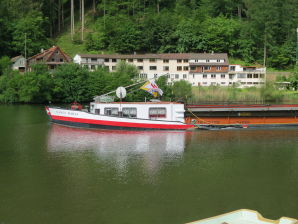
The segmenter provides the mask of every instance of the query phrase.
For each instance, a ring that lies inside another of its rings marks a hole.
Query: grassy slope
[[[64,51],[72,57],[73,57],[78,53],[92,53],[88,52],[85,48],[84,43],[78,44],[73,42],[71,38],[70,31],[70,24],[67,24],[63,31],[55,40],[56,45],[57,45],[62,48],[63,52]],[[85,28],[84,37],[86,38],[87,34],[93,31],[93,23],[94,23],[91,9],[87,9],[86,11],[85,18]],[[74,38],[76,39],[80,39],[81,35],[81,23],[79,19],[75,19],[75,34]],[[76,12],[75,18],[79,18],[78,12],[77,14]],[[91,52],[93,53],[97,53],[98,52]]]

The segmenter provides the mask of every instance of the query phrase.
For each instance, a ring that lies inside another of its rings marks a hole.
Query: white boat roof
[[[284,217],[281,218],[277,220],[273,220],[264,218],[259,212],[253,210],[245,209],[242,209],[213,217],[200,220],[189,223],[187,224],[298,224],[298,220],[292,218]]]
[[[183,103],[173,102],[162,101],[159,101],[155,102],[106,102],[108,103],[102,102],[94,102],[97,104],[181,104]]]

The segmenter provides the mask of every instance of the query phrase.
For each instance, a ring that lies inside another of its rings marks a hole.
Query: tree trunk
[[[62,23],[62,27],[64,27],[64,5],[62,2],[61,9],[61,17]]]
[[[82,10],[81,15],[82,13],[81,23],[82,27],[81,25],[81,39],[83,42],[84,38],[84,0],[81,0],[82,4],[81,8]]]
[[[93,0],[93,11],[94,17],[96,12],[96,7],[95,0]]]
[[[61,29],[61,0],[58,0],[58,33],[60,33]]]
[[[74,29],[74,0],[71,0],[71,38],[73,41]]]
[[[160,9],[159,6],[159,0],[157,0],[157,13],[159,14]]]
[[[263,62],[263,66],[266,67],[266,63],[267,53],[267,39],[266,30],[265,28],[264,37],[264,55]]]
[[[242,13],[242,9],[240,4],[239,3],[237,7],[238,9],[238,17],[240,21],[242,19],[242,15],[241,15]]]
[[[80,22],[82,19],[82,0],[79,0],[79,10],[80,18]]]
[[[105,28],[106,23],[105,20],[105,16],[106,12],[105,7],[105,0],[103,0],[104,2],[104,30]]]

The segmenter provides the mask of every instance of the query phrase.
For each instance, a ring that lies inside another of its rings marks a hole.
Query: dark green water
[[[241,130],[186,132],[137,132],[95,131],[70,128],[49,124],[42,106],[0,106],[0,220],[0,224],[29,223],[102,223],[121,224],[140,223],[145,224],[158,223],[169,224],[184,223],[242,208],[258,210],[266,217],[274,219],[284,216],[298,218],[298,129]]]

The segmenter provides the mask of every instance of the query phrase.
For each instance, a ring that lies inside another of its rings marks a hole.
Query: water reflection
[[[181,158],[185,148],[187,132],[159,131],[126,131],[104,130],[91,130],[72,128],[53,124],[48,135],[48,150],[52,153],[82,152],[91,152],[96,154],[99,161],[112,161],[114,163],[118,170],[125,170],[130,160],[134,158],[142,159],[144,167],[151,173],[155,173],[159,168],[162,162]]]

